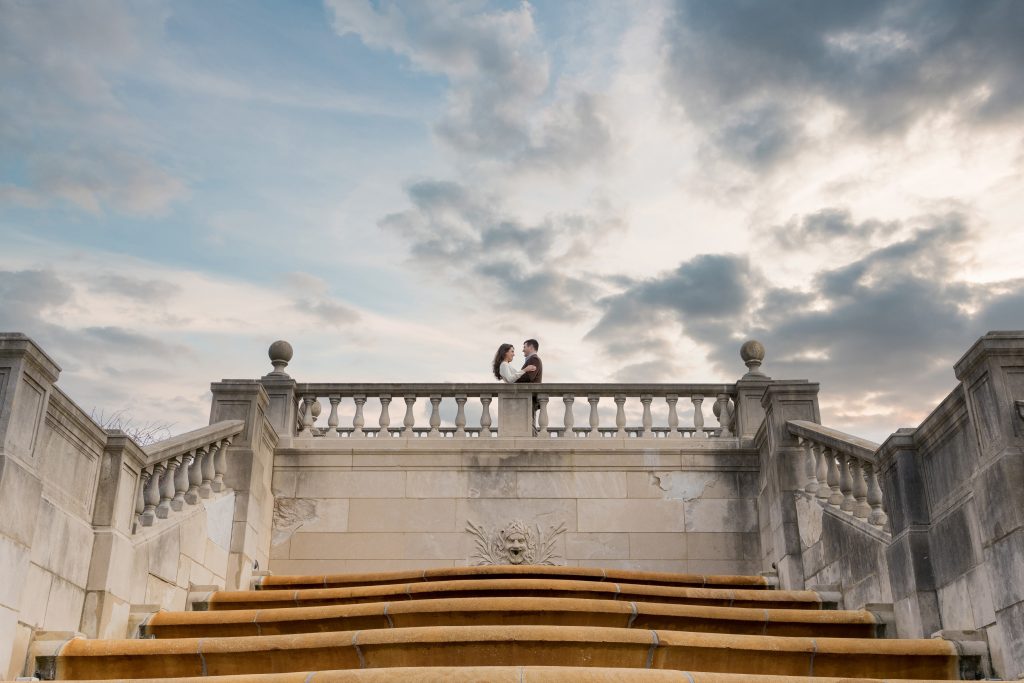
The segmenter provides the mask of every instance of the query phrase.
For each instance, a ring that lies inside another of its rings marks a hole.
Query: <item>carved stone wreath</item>
[[[482,525],[477,525],[467,520],[467,530],[475,535],[475,551],[470,560],[476,560],[476,565],[555,565],[556,554],[555,547],[557,538],[566,531],[564,523],[549,527],[546,533],[541,532],[539,525],[528,525],[524,521],[516,519],[511,521],[502,529],[490,532]]]

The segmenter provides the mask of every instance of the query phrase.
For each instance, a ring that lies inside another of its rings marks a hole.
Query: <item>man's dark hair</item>
[[[539,343],[534,339],[529,339],[524,342],[525,345],[529,345],[533,347],[535,351],[539,351]]]

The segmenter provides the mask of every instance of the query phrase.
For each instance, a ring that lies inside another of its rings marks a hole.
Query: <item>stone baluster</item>
[[[208,448],[203,456],[201,466],[201,473],[202,479],[199,488],[199,496],[205,499],[210,497],[212,493],[212,484],[215,474],[214,460],[216,451],[219,450],[217,444],[211,444]]]
[[[174,496],[170,502],[171,509],[175,511],[179,511],[183,509],[185,504],[185,494],[189,488],[189,470],[195,458],[195,451],[190,451],[182,456],[182,461],[175,473],[175,492]]]
[[[314,419],[312,406],[316,399],[312,395],[303,396],[303,404],[301,412],[301,427],[297,436],[302,437],[308,437],[312,436],[312,428],[314,423]]]
[[[639,398],[643,407],[642,418],[642,431],[640,436],[644,438],[654,437],[652,430],[653,421],[651,411],[651,404],[653,400],[653,396],[649,395],[643,395]]]
[[[198,503],[200,498],[199,489],[202,482],[202,465],[207,449],[205,446],[194,450],[194,457],[189,469],[189,488],[184,497],[187,504],[194,505]]]
[[[135,511],[140,523],[145,510],[145,493],[152,473],[144,469],[139,473],[139,481],[137,491]]]
[[[406,410],[403,422],[402,436],[408,438],[415,437],[414,429],[415,423],[414,410],[414,406],[417,397],[414,395],[406,395],[404,399],[406,406]]]
[[[816,493],[818,489],[817,473],[816,447],[814,443],[802,437],[797,437],[798,444],[804,448],[806,462],[805,469],[806,482],[804,487],[804,491],[812,494]]]
[[[840,510],[847,512],[852,513],[856,502],[853,496],[853,478],[850,465],[851,458],[847,454],[839,453],[838,456],[840,464],[840,488],[843,495],[843,499],[840,505]]]
[[[366,399],[366,395],[355,395],[353,399],[355,406],[355,412],[353,418],[353,430],[351,434],[351,438],[365,438],[364,428],[365,424],[365,418],[363,412]]]
[[[573,411],[574,395],[570,394],[563,395],[563,401],[565,406],[564,423],[564,429],[563,438],[575,438],[574,427],[574,418]]]
[[[480,436],[485,438],[487,437],[491,437],[492,433],[491,427],[492,423],[492,419],[489,411],[492,398],[490,395],[481,395],[480,399],[482,410],[480,420],[480,428],[481,426]]]
[[[844,497],[840,486],[840,472],[835,451],[830,448],[824,448],[823,451],[826,455],[828,463],[827,481],[831,491],[828,501],[829,504],[837,507],[841,505]]]
[[[538,436],[549,437],[549,418],[548,409],[549,397],[546,395],[537,395],[538,413]]]
[[[628,435],[625,428],[626,421],[624,409],[624,405],[626,401],[626,395],[617,395],[613,398],[616,405],[616,436],[619,438],[626,438]]]
[[[702,410],[702,405],[704,398],[702,395],[695,395],[691,397],[694,408],[694,430],[693,438],[703,439],[708,437],[704,429],[704,418]]]
[[[180,458],[170,458],[164,465],[165,468],[159,483],[160,500],[156,508],[155,513],[156,517],[160,519],[165,519],[169,516],[171,509],[170,503],[174,496],[175,492],[175,486],[174,481],[176,471],[181,463]]]
[[[221,441],[215,453],[214,462],[214,471],[215,475],[211,487],[214,492],[220,492],[226,490],[226,486],[224,483],[224,477],[227,471],[227,454],[228,448],[232,441],[231,436]]]
[[[590,427],[589,438],[600,438],[598,404],[600,399],[600,395],[589,395],[587,400],[590,405],[589,423]]]
[[[341,400],[341,396],[329,396],[329,400],[331,408],[328,420],[328,429],[325,437],[338,438],[340,435],[338,431],[339,421],[338,409]]]
[[[455,419],[455,427],[456,425],[455,437],[460,438],[466,437],[466,432],[465,428],[466,424],[465,405],[467,401],[467,397],[464,395],[456,395],[455,399],[457,406],[457,411]]]
[[[679,430],[679,419],[677,411],[678,395],[670,394],[665,397],[668,408],[668,438],[681,438],[682,434]]]
[[[713,411],[720,424],[720,431],[719,436],[722,438],[728,438],[733,436],[731,429],[732,419],[734,412],[730,400],[729,395],[724,393],[718,395],[716,403]]]
[[[144,509],[140,517],[140,523],[144,526],[152,526],[156,519],[156,508],[160,501],[160,495],[159,486],[161,478],[166,468],[164,463],[156,464],[152,469],[151,476],[146,483],[144,500],[145,504]]]
[[[831,490],[828,483],[829,471],[829,464],[827,458],[828,449],[820,445],[815,448],[817,458],[816,463],[816,478],[819,484],[816,495],[819,500],[827,500],[831,494]]]
[[[435,438],[439,437],[440,433],[439,429],[441,420],[439,407],[442,399],[441,395],[431,395],[429,399],[431,406],[431,412],[429,420],[430,431],[427,436]]]
[[[855,502],[852,512],[856,518],[867,519],[871,512],[871,508],[867,501],[867,485],[864,468],[867,463],[855,458],[851,463],[852,474],[853,478],[853,494]]]
[[[388,438],[390,435],[390,421],[389,406],[392,399],[391,395],[383,395],[380,397],[381,405],[381,412],[379,420],[379,430],[377,434],[377,438]]]
[[[883,527],[887,521],[887,516],[883,508],[883,494],[878,481],[876,469],[870,462],[865,464],[867,479],[867,502],[871,509],[868,521],[871,524],[878,527]]]

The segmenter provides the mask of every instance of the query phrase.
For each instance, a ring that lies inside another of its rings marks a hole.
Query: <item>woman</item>
[[[529,365],[519,370],[514,369],[511,364],[515,354],[513,344],[503,343],[499,347],[492,364],[492,370],[496,379],[501,380],[507,383],[514,383],[527,372],[532,372],[536,370],[535,366]]]

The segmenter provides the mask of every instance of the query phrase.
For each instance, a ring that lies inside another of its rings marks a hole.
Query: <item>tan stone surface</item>
[[[405,496],[405,471],[364,471],[333,469],[304,469],[299,471],[296,486],[296,497],[303,498],[400,498]]]
[[[456,559],[466,556],[470,540],[465,534],[451,533],[348,533],[344,534],[324,533],[305,533],[299,532],[291,538],[288,559],[298,560],[307,559],[437,559],[445,558]]]
[[[353,532],[407,532],[456,531],[456,501],[451,499],[408,499],[402,498],[380,499],[363,498],[350,500],[348,528]]]
[[[578,500],[578,509],[579,531],[592,532],[681,532],[685,530],[683,501],[663,500],[625,499],[621,500]]]
[[[687,555],[687,548],[690,534],[681,533],[655,533],[628,533],[629,543],[629,552],[628,559],[635,560],[685,560]]]
[[[629,535],[624,533],[577,533],[565,533],[565,554],[567,558],[579,559],[583,560],[624,558],[630,556],[630,544]]]
[[[625,472],[589,472],[585,471],[567,472],[534,472],[524,471],[517,474],[517,493],[520,498],[625,498],[627,493]]]

